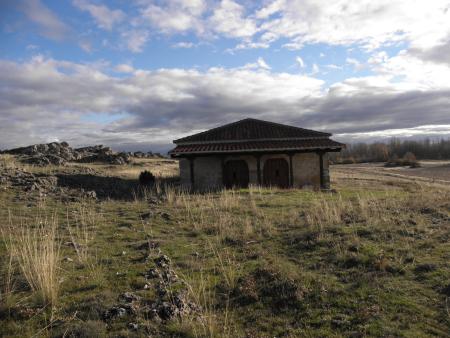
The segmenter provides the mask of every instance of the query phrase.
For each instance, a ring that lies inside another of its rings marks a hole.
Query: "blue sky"
[[[395,136],[404,137],[449,137],[450,130],[450,0],[437,0],[430,2],[398,0],[363,1],[287,0],[250,1],[214,0],[144,0],[126,1],[74,0],[68,1],[8,0],[1,3],[0,86],[0,148],[56,140],[66,140],[73,145],[104,143],[120,149],[167,150],[172,139],[248,116],[332,132],[342,141],[367,141]]]

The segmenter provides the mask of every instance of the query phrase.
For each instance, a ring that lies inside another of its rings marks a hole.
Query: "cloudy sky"
[[[62,1],[26,0],[1,0],[0,8],[0,149],[34,143],[66,140],[73,145],[104,143],[117,149],[168,150],[172,139],[246,117],[260,118],[334,133],[336,139],[347,142],[395,137],[450,137],[450,0],[264,0],[260,1],[244,0],[66,0]]]

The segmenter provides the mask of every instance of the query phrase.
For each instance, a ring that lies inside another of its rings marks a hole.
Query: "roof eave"
[[[169,155],[172,157],[178,157],[198,155],[219,154],[227,154],[234,153],[232,154],[241,153],[250,153],[263,152],[267,153],[272,152],[287,152],[300,151],[298,152],[306,151],[310,152],[313,151],[317,151],[324,150],[332,152],[339,151],[346,147],[344,145],[340,145],[338,146],[309,147],[295,148],[285,148],[287,147],[279,148],[252,149],[236,150],[231,150],[223,151],[225,150],[209,151],[179,152],[169,151]]]

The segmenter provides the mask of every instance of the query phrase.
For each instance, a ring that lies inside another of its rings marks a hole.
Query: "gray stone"
[[[171,263],[171,261],[169,257],[165,255],[162,255],[160,256],[154,260],[156,265],[161,268],[169,268]]]
[[[105,320],[110,320],[121,317],[125,316],[127,313],[127,312],[126,308],[117,306],[114,306],[105,312],[103,317],[104,317]]]
[[[128,328],[131,330],[138,330],[139,327],[137,323],[130,322],[129,324],[128,322]]]
[[[131,292],[126,292],[122,294],[121,293],[118,298],[120,302],[129,303],[131,303],[135,301],[139,301],[141,298],[141,297]]]

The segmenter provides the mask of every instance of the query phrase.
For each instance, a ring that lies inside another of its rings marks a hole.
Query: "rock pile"
[[[151,152],[143,153],[145,152],[138,151],[136,152],[131,153],[130,152],[131,156],[138,158],[149,158],[160,157],[161,155],[157,153],[155,154]]]
[[[53,192],[57,190],[57,179],[55,176],[43,175],[36,175],[25,171],[20,169],[2,168],[4,169],[0,169],[0,186],[7,187],[17,187],[21,188],[26,191],[37,191],[45,193]]]
[[[131,154],[122,152],[117,153],[112,151],[111,148],[100,145],[72,149],[67,142],[53,142],[46,144],[38,144],[25,147],[17,148],[4,151],[2,153],[18,155],[22,162],[39,166],[54,165],[64,165],[68,162],[72,161],[88,163],[91,162],[100,162],[112,164],[122,164],[129,163],[131,159]]]
[[[158,297],[156,301],[152,303],[150,310],[154,318],[156,315],[162,320],[169,320],[175,317],[182,317],[191,313],[198,311],[198,306],[187,299],[185,290],[183,290],[173,293],[174,285],[180,280],[171,267],[171,262],[169,257],[165,255],[161,255],[154,260],[157,268],[151,268],[145,275],[148,280],[155,280],[154,287]]]
[[[129,328],[135,330],[138,328],[135,320],[140,316],[144,318],[150,318],[156,321],[167,321],[175,318],[179,318],[199,311],[199,307],[194,303],[188,300],[186,295],[187,291],[182,286],[183,284],[171,267],[171,261],[169,257],[165,255],[160,255],[154,259],[155,267],[149,269],[144,275],[148,282],[145,286],[145,290],[153,287],[156,292],[156,299],[147,299],[143,296],[139,296],[131,292],[126,292],[119,295],[118,299],[119,303],[107,310],[103,316],[104,320],[109,321],[113,320],[126,316],[130,316],[133,321],[128,324]]]
[[[60,180],[57,176],[42,173],[40,174],[34,174],[18,168],[0,168],[0,189],[17,188],[21,189],[26,192],[37,192],[42,196],[50,194],[56,194],[62,196],[66,199],[71,199],[76,200],[80,198],[87,198],[96,199],[97,195],[95,191],[91,190],[79,189],[70,189],[66,187],[61,187]]]
[[[129,163],[131,159],[131,155],[129,153],[121,152],[117,153],[113,152],[110,147],[105,147],[102,145],[95,145],[97,146],[92,146],[80,148],[76,148],[74,151],[79,157],[78,162],[90,163],[93,162],[100,162],[112,164],[124,164]]]

